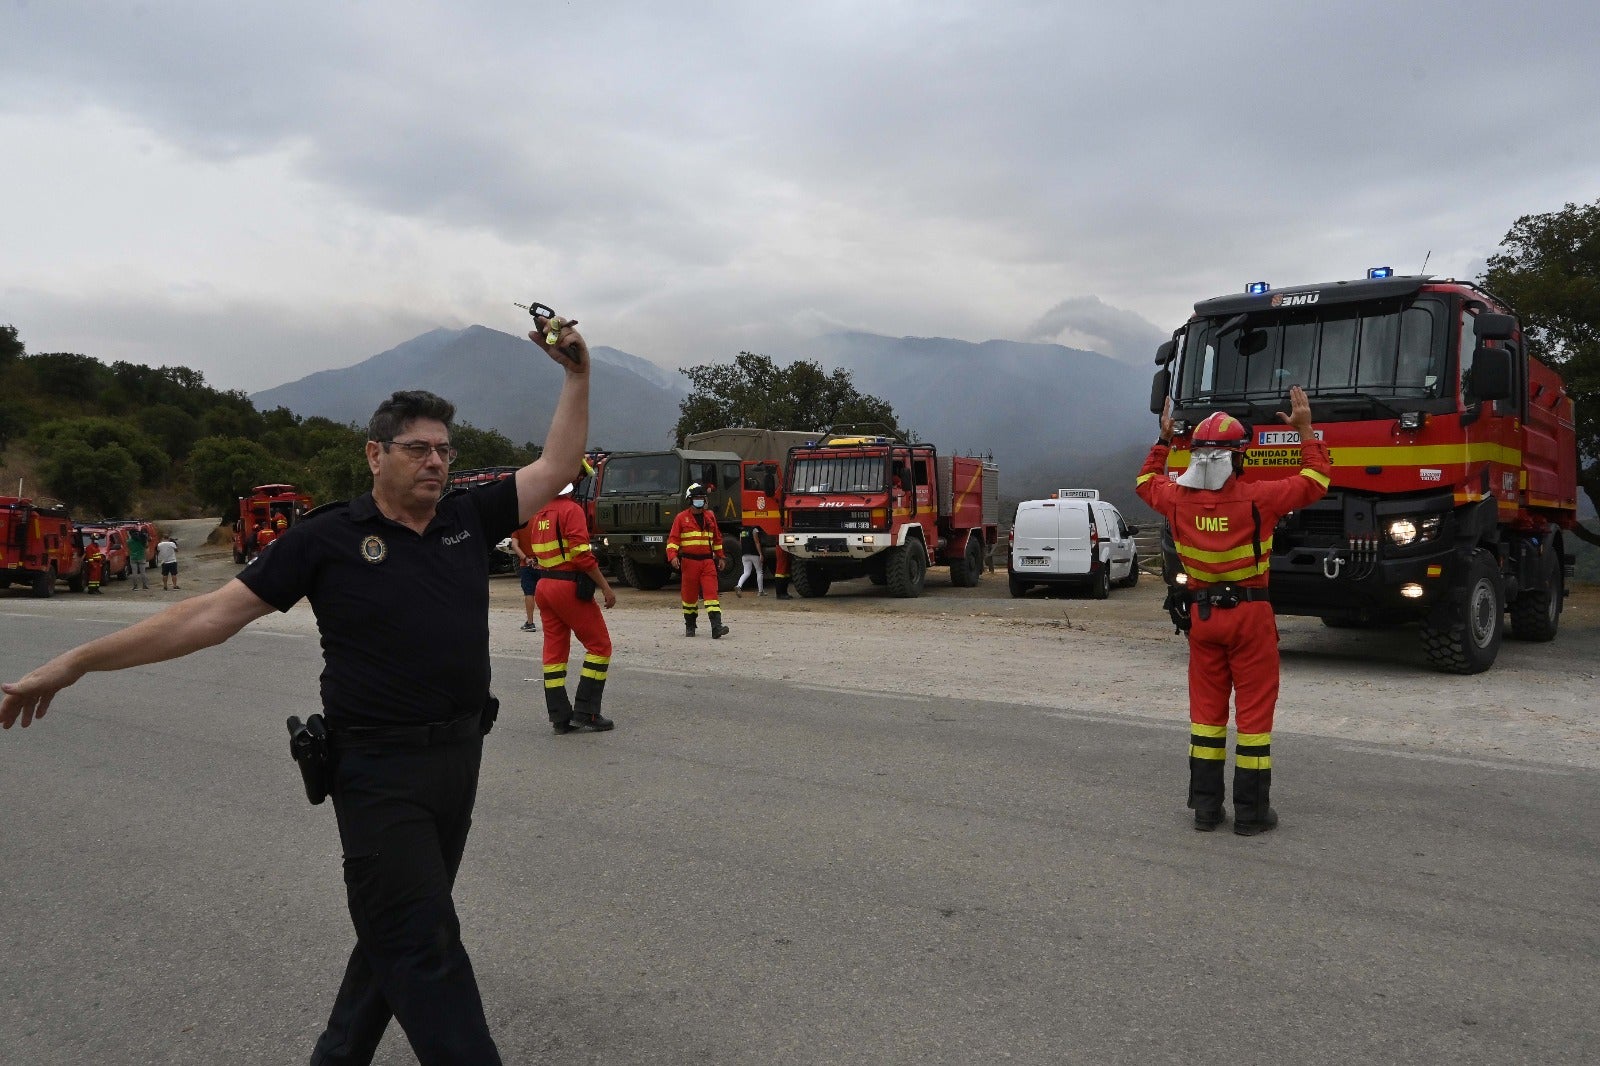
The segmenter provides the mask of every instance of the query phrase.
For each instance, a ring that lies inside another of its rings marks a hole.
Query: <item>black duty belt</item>
[[[407,726],[332,726],[331,731],[335,748],[379,747],[423,748],[458,743],[482,736],[481,712],[475,712],[446,722]]]
[[[1244,602],[1263,602],[1269,600],[1268,590],[1263,587],[1245,587],[1229,584],[1224,584],[1196,589],[1193,593],[1193,601],[1202,620],[1207,620],[1213,607],[1231,609]]]
[[[680,552],[678,557],[696,560],[710,560],[713,556],[709,553],[698,553]]]
[[[580,571],[562,570],[543,570],[541,576],[541,580],[546,579],[553,579],[572,582],[579,582],[581,575]]]

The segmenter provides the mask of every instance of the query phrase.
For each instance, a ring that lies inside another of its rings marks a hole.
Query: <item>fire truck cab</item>
[[[57,580],[67,580],[72,591],[82,591],[81,553],[76,552],[72,520],[66,506],[49,506],[24,497],[0,496],[0,587],[27,586],[35,597],[45,598],[53,596]]]
[[[1433,666],[1464,675],[1489,669],[1498,653],[1509,612],[1511,637],[1538,642],[1555,638],[1572,561],[1562,533],[1576,522],[1577,490],[1573,403],[1557,373],[1527,353],[1520,325],[1509,307],[1475,284],[1426,276],[1401,277],[1377,267],[1366,278],[1274,291],[1265,284],[1195,304],[1195,315],[1158,350],[1150,409],[1157,413],[1170,398],[1175,426],[1169,473],[1188,467],[1188,431],[1212,411],[1224,411],[1252,426],[1243,475],[1247,480],[1296,476],[1300,455],[1296,433],[1277,419],[1294,384],[1306,390],[1317,436],[1329,449],[1334,472],[1327,496],[1259,533],[1263,550],[1270,550],[1270,598],[1279,613],[1319,616],[1330,628],[1420,622],[1422,646]],[[1170,584],[1186,580],[1168,533],[1164,566]]]

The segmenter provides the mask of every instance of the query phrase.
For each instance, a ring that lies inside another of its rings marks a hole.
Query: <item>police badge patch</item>
[[[373,535],[365,538],[362,543],[360,551],[363,559],[368,562],[374,564],[382,563],[386,559],[387,553],[386,543],[380,537]]]

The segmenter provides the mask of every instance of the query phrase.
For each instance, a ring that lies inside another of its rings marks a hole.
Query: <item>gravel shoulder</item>
[[[1002,571],[965,590],[951,587],[944,569],[930,570],[926,595],[914,600],[893,600],[865,580],[836,584],[825,598],[807,600],[725,594],[725,619],[733,632],[722,641],[684,639],[676,589],[646,592],[619,587],[619,604],[607,614],[616,649],[610,707],[625,715],[632,671],[752,676],[814,689],[847,711],[850,699],[885,694],[948,696],[970,693],[976,711],[998,703],[1062,712],[1171,722],[1175,727],[1186,721],[1186,648],[1162,613],[1160,583],[1148,579],[1103,601],[1035,594],[1010,599]],[[1556,641],[1543,645],[1506,641],[1493,670],[1464,678],[1427,669],[1412,629],[1330,630],[1314,619],[1280,618],[1283,682],[1275,731],[1283,738],[1299,733],[1402,748],[1424,757],[1509,760],[1563,767],[1600,768],[1600,713],[1592,696],[1600,670],[1600,588],[1582,585],[1571,592]],[[226,545],[206,545],[214,521],[163,522],[179,542],[182,592],[134,591],[124,582],[111,582],[104,597],[58,595],[50,601],[30,600],[22,589],[0,590],[5,614],[69,611],[131,622],[179,598],[214,590],[238,573]],[[491,578],[492,643],[495,654],[538,662],[541,636],[520,632],[523,599],[514,576]],[[299,632],[315,628],[305,605],[255,625]]]

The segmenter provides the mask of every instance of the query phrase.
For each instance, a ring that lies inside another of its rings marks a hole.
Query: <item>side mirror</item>
[[[1469,379],[1470,394],[1476,400],[1486,401],[1508,399],[1512,394],[1512,375],[1511,354],[1508,349],[1478,347],[1475,351]],[[1504,318],[1508,316],[1494,316]]]
[[[1164,366],[1153,376],[1150,399],[1150,411],[1154,414],[1161,414],[1164,409],[1171,388],[1171,367]]]
[[[1156,365],[1164,366],[1169,365],[1175,356],[1177,344],[1175,340],[1169,340],[1158,346],[1155,361]]]
[[[1481,313],[1474,318],[1474,332],[1479,341],[1492,340],[1510,340],[1515,332],[1516,322],[1512,316],[1499,314]]]

